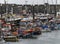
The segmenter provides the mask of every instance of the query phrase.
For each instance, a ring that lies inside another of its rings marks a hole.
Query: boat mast
[[[5,8],[5,13],[7,14],[8,13],[8,9],[7,0],[4,0]]]
[[[49,4],[48,0],[47,1],[47,15],[49,12]]]
[[[29,1],[25,0],[25,9],[27,13],[27,2]]]
[[[32,9],[33,21],[33,23],[35,19],[34,8],[34,0],[32,4]]]
[[[38,0],[37,1],[37,13],[39,13],[39,7]]]
[[[55,12],[55,16],[56,18],[57,10],[57,0],[56,1],[56,5]]]
[[[45,13],[45,0],[43,0],[44,4],[44,15]]]

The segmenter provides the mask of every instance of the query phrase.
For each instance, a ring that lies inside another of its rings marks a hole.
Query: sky
[[[30,5],[35,4],[33,5],[38,4],[43,4],[47,2],[50,4],[56,4],[56,0],[6,0],[7,3],[12,4],[32,4]],[[0,3],[4,3],[4,0],[0,0]],[[57,0],[57,4],[60,4],[60,0]]]

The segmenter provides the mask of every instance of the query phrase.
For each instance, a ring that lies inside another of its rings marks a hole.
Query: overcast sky
[[[47,0],[5,0],[8,2],[6,3],[12,4],[10,3],[15,4],[43,4],[47,2]],[[48,0],[48,3],[51,4],[56,4],[56,0]],[[0,0],[0,3],[4,3],[4,0]],[[60,0],[57,0],[57,4],[60,4]],[[27,1],[27,2],[26,3],[26,1]]]

